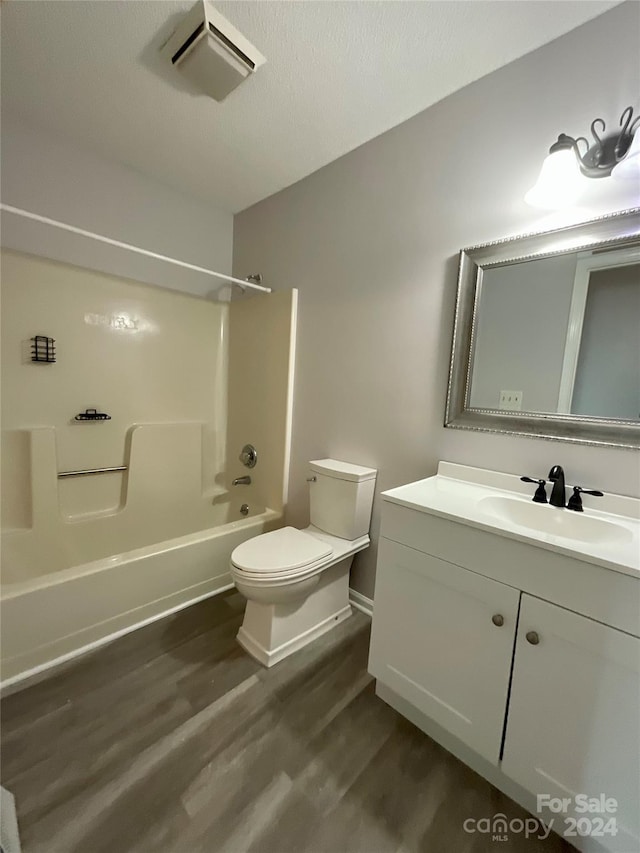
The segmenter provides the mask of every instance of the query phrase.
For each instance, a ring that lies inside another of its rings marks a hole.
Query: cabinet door
[[[373,675],[436,722],[493,763],[498,762],[502,736],[520,592],[516,589],[383,538],[379,550],[369,669]]]
[[[640,792],[640,639],[525,594],[522,599],[502,769],[506,774],[532,792],[571,800],[567,814],[575,818],[584,817],[593,821],[596,813],[576,811],[574,799],[577,794],[615,798],[618,804],[616,813],[598,816],[616,818],[617,836],[605,835],[596,839],[612,851],[635,851],[640,849],[639,814]],[[547,812],[557,830],[564,832],[566,815]]]

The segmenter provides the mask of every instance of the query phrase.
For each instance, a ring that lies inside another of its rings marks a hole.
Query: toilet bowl
[[[231,557],[231,575],[238,590],[247,600],[244,621],[236,637],[245,650],[266,666],[271,666],[338,624],[352,613],[349,603],[349,571],[354,555],[370,545],[368,533],[375,484],[376,470],[335,460],[328,459],[311,462],[311,525],[303,530],[287,527],[260,535],[243,543],[234,550]]]

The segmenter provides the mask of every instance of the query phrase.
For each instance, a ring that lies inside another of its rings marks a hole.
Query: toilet
[[[310,461],[310,525],[303,530],[287,527],[252,538],[235,548],[231,556],[231,574],[237,589],[247,600],[244,620],[236,638],[244,649],[261,663],[269,667],[301,648],[351,615],[349,600],[349,571],[354,555],[370,545],[369,530],[377,470],[331,459]]]

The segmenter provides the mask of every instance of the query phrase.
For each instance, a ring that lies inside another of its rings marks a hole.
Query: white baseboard
[[[373,614],[373,600],[367,597],[353,589],[349,587],[349,601],[353,607],[371,617]]]
[[[233,582],[222,587],[198,596],[167,609],[77,648],[72,651],[6,679],[0,682],[0,697],[5,697],[28,687],[51,676],[59,668],[79,657],[95,650],[123,636],[164,618],[194,605],[206,599],[220,594],[234,587]]]

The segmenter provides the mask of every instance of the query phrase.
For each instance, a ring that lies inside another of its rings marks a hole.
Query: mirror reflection
[[[468,404],[471,408],[534,413],[555,413],[639,422],[640,418],[640,243],[622,247],[600,248],[487,267],[482,269],[471,361],[471,381]]]

